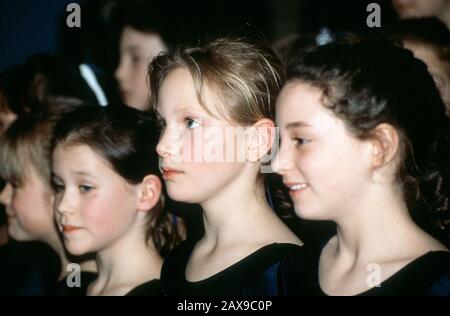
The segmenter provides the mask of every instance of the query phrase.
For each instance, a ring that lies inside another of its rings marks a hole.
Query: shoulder
[[[282,283],[280,283],[280,271],[287,262],[293,261],[302,256],[303,251],[303,247],[296,244],[286,243],[274,243],[261,248],[247,258],[247,262],[243,262],[243,271],[247,270],[246,276],[247,275],[249,287],[244,291],[245,295],[267,295],[269,296],[284,295]]]
[[[408,264],[392,276],[383,282],[378,290],[374,290],[370,293],[377,295],[433,295],[446,296],[450,295],[450,252],[446,251],[430,251],[425,254],[417,258]]]

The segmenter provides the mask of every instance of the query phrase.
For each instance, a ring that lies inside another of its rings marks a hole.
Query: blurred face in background
[[[448,5],[449,0],[393,0],[393,5],[398,14],[401,19],[414,18],[437,16],[445,9],[446,5]]]
[[[20,184],[8,183],[4,188],[0,194],[0,202],[5,206],[8,222],[8,231],[11,237],[19,241],[24,241],[39,240],[47,242],[51,236],[55,235],[56,231],[53,218],[53,201],[54,199],[52,190],[49,186],[38,174],[33,167],[28,166],[26,178]]]
[[[147,82],[147,74],[148,66],[152,59],[162,51],[166,50],[166,46],[159,35],[155,33],[143,33],[126,25],[122,32],[120,43],[120,61],[115,73],[115,76],[118,81],[122,100],[128,106],[142,110],[149,110],[150,106],[149,101],[150,95],[149,86]]]

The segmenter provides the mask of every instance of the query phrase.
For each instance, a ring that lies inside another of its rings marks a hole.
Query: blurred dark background
[[[37,53],[60,53],[77,62],[82,61],[95,63],[101,68],[114,67],[116,62],[117,35],[114,28],[114,7],[125,0],[0,0],[0,71],[14,64],[21,63],[28,57]],[[382,27],[390,24],[395,18],[390,1],[348,0],[337,1],[325,0],[228,0],[202,1],[198,0],[184,1],[149,1],[169,23],[172,32],[176,37],[177,42],[186,42],[195,41],[199,34],[220,28],[233,27],[248,24],[262,32],[269,41],[274,42],[292,34],[304,32],[315,32],[324,26],[340,31],[352,30],[360,32],[371,32],[366,25],[367,14],[366,9],[368,3],[375,2],[382,7]],[[66,8],[69,3],[77,3],[81,5],[81,28],[69,28],[66,24],[66,19],[70,12],[66,12]]]

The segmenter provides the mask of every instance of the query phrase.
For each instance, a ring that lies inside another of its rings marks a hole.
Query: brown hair
[[[85,144],[105,159],[113,170],[131,184],[138,184],[149,174],[160,176],[156,147],[158,140],[157,128],[149,114],[129,107],[112,105],[105,108],[95,106],[91,107],[81,107],[61,118],[55,128],[51,145],[52,151],[58,144],[71,145]],[[170,214],[165,206],[164,193],[162,191],[159,201],[148,214],[147,221],[146,240],[152,240],[156,248],[163,256],[176,245],[182,241],[182,222],[176,224],[176,218]]]
[[[20,185],[26,180],[29,171],[26,167],[32,167],[50,188],[51,185],[50,180],[51,169],[50,162],[50,141],[53,129],[58,119],[66,112],[73,108],[74,105],[63,104],[55,101],[46,103],[47,110],[38,115],[24,115],[15,120],[0,138],[0,177],[11,184]]]

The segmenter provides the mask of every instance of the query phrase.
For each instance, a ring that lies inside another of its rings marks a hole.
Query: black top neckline
[[[194,248],[196,244],[195,242],[189,247],[189,251],[186,252],[187,256],[185,261],[186,265],[184,269],[183,276],[184,282],[192,286],[199,285],[213,281],[213,280],[221,278],[222,276],[233,272],[236,268],[241,266],[242,264],[251,260],[259,255],[269,248],[282,246],[283,247],[292,247],[296,248],[297,247],[301,248],[304,247],[297,244],[291,243],[280,243],[274,242],[263,246],[257,249],[253,252],[220,271],[209,276],[201,280],[195,281],[189,281],[186,276],[187,266],[191,257],[193,248]]]
[[[436,255],[442,253],[450,253],[449,251],[441,250],[436,251],[429,251],[420,256],[419,256],[408,263],[396,272],[383,281],[381,281],[380,286],[384,287],[388,287],[390,284],[395,283],[396,279],[397,279],[404,275],[408,273],[409,270],[419,263],[425,260],[431,256]],[[324,292],[320,284],[319,271],[319,266],[321,254],[324,247],[320,250],[317,262],[317,267],[316,271],[317,285],[319,291],[325,296],[331,296],[325,292]],[[378,287],[373,287],[365,291],[351,295],[354,296],[366,296],[378,290]],[[324,246],[328,243],[327,241]]]

